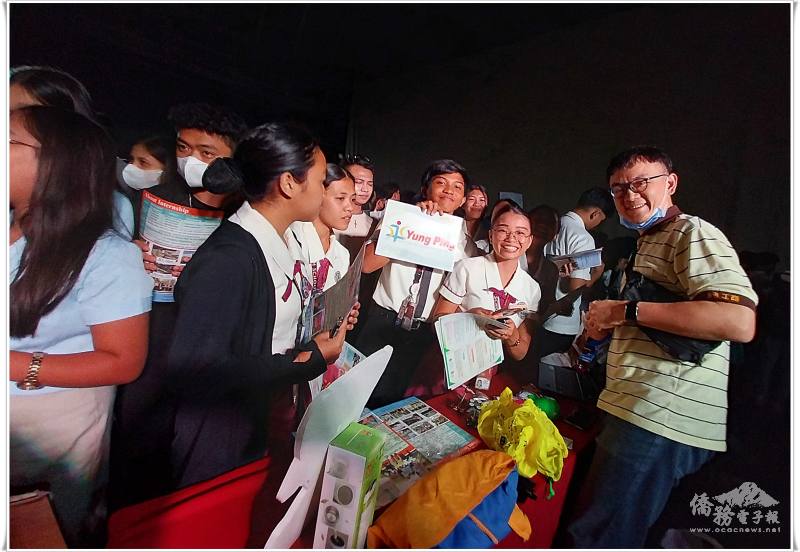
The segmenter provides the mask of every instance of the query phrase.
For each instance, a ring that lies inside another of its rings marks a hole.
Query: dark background
[[[82,80],[93,95],[96,108],[106,114],[123,154],[134,138],[163,126],[168,106],[187,100],[231,104],[253,125],[274,118],[300,119],[316,131],[329,158],[345,151],[369,154],[377,164],[376,182],[397,181],[405,188],[416,188],[425,165],[434,158],[453,157],[466,166],[476,182],[486,185],[493,195],[500,190],[524,192],[527,208],[543,202],[568,211],[583,188],[604,183],[607,159],[630,145],[654,142],[673,156],[680,179],[676,201],[684,211],[699,215],[723,229],[738,250],[775,250],[786,268],[789,260],[789,4],[383,4],[10,4],[10,64],[47,64],[62,68]],[[624,233],[615,220],[599,228],[612,236]]]

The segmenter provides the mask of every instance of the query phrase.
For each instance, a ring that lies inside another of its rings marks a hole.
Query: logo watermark
[[[780,503],[752,482],[745,482],[728,492],[710,497],[705,492],[694,495],[689,504],[693,517],[704,517],[710,520],[714,527],[698,527],[690,528],[690,532],[709,533],[781,533],[778,507]]]

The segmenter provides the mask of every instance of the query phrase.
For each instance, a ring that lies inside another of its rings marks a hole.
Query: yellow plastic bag
[[[486,402],[481,409],[477,427],[479,434],[489,448],[507,453],[516,461],[519,474],[528,478],[540,472],[555,482],[560,479],[564,461],[568,454],[568,450],[561,434],[546,414],[529,399],[520,405],[515,403],[510,389],[506,387],[497,400]]]

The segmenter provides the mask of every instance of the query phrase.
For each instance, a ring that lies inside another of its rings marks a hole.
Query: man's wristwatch
[[[636,325],[638,322],[638,301],[629,301],[625,307],[625,321],[632,324]]]
[[[17,383],[18,388],[24,391],[41,389],[44,386],[39,383],[38,378],[38,374],[41,367],[42,360],[44,356],[44,352],[33,352],[31,361],[27,372],[25,378]]]

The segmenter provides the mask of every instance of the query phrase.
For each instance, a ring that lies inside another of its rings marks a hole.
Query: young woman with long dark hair
[[[36,106],[11,111],[9,153],[11,226],[9,230],[10,290],[10,477],[12,488],[48,483],[67,544],[72,547],[97,544],[88,539],[99,522],[93,511],[104,482],[103,467],[108,451],[108,426],[116,385],[134,380],[141,372],[147,350],[148,313],[150,309],[152,281],[143,270],[138,248],[113,230],[113,201],[115,161],[112,141],[103,130],[80,114],[52,107]]]
[[[17,66],[10,69],[9,98],[9,106],[11,110],[33,105],[47,105],[73,111],[82,115],[102,127],[98,115],[92,107],[91,97],[85,86],[73,76],[59,69],[45,66]],[[121,189],[114,189],[114,227],[131,239],[134,233],[134,219],[133,206]]]
[[[351,329],[357,318],[357,310],[353,310],[346,326],[333,338],[326,331],[305,345],[298,343],[298,325],[303,305],[301,260],[292,255],[287,244],[292,237],[289,227],[294,221],[312,221],[318,217],[323,198],[326,160],[315,139],[306,130],[293,125],[269,123],[250,130],[238,145],[232,158],[219,158],[210,165],[203,179],[205,188],[217,194],[240,189],[246,198],[245,203],[206,240],[189,262],[178,281],[175,294],[178,312],[173,341],[167,361],[171,387],[178,400],[171,464],[177,488],[208,479],[259,458],[268,451],[272,459],[270,474],[287,468],[291,456],[290,434],[292,386],[314,380],[340,354],[347,329]]]

